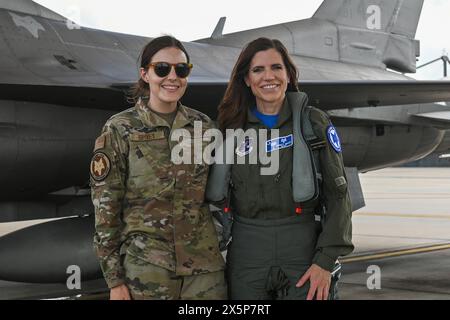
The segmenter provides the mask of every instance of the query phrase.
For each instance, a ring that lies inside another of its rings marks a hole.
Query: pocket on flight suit
[[[344,198],[348,192],[348,184],[346,175],[344,174],[345,175],[336,178],[335,180],[336,188],[337,198],[340,199]]]
[[[303,220],[299,222],[281,229],[278,233],[278,251],[277,255],[281,265],[302,266],[310,266],[315,253],[318,236],[319,225],[311,214],[303,217],[298,217]]]

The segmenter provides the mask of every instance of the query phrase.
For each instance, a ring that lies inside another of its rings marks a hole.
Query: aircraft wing
[[[338,109],[357,108],[375,106],[385,106],[429,103],[446,101],[450,101],[450,81],[365,81],[356,80],[352,81],[299,81],[300,90],[307,93],[311,104],[327,110],[332,109]],[[217,96],[222,97],[228,83],[222,82],[196,82],[195,79],[190,79],[189,85],[192,92],[186,92],[191,95],[195,94]]]
[[[439,112],[433,112],[417,114],[413,115],[413,117],[426,121],[427,123],[434,124],[437,126],[443,126],[447,128],[448,130],[450,127],[450,111],[441,111]],[[449,109],[450,110],[450,106]]]
[[[450,101],[450,81],[379,81],[353,80],[351,81],[299,81],[300,89],[308,94],[311,104],[325,110],[335,110],[353,108],[359,108],[375,106],[387,106],[417,104]],[[73,86],[41,85],[0,84],[0,100],[12,100],[29,101],[59,105],[114,110],[121,110],[127,107],[126,93],[134,83],[121,83],[119,84],[107,84],[103,86],[91,86],[87,85]],[[226,80],[207,79],[203,77],[199,78],[191,76],[186,94],[183,98],[183,103],[198,109],[212,117],[216,116],[217,108],[228,84]]]
[[[307,92],[310,98],[310,103],[324,109],[336,109],[359,108],[373,106],[381,106],[404,105],[450,101],[450,81],[306,81],[300,83],[301,90]]]
[[[300,81],[299,85],[300,89],[308,94],[310,100],[310,104],[325,110],[332,110],[378,106],[385,106],[406,105],[450,101],[450,81],[365,81],[355,80],[353,81]],[[223,82],[219,83],[196,82],[195,79],[190,79],[189,88],[184,99],[189,102],[187,105],[198,106],[200,110],[214,117],[216,110],[211,114],[211,107],[215,108],[218,104],[225,91],[227,83]],[[206,105],[198,104],[194,97],[202,97]]]
[[[126,100],[123,90],[106,86],[90,86],[82,85],[78,86],[66,85],[54,85],[50,84],[46,85],[22,84],[0,84],[0,100],[8,100],[32,102],[72,107],[99,109],[112,110],[123,110],[126,106]]]

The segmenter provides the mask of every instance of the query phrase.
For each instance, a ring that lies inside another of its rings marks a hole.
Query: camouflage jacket
[[[92,199],[95,209],[95,228],[94,244],[107,284],[111,288],[124,283],[124,273],[121,255],[129,254],[174,272],[178,275],[190,275],[218,271],[224,269],[224,262],[219,250],[216,232],[207,206],[204,202],[204,194],[209,168],[202,159],[191,164],[174,164],[171,159],[171,151],[179,143],[170,139],[175,129],[182,132],[181,143],[189,142],[193,146],[195,142],[194,123],[203,125],[201,133],[213,127],[212,121],[201,113],[180,104],[172,127],[163,119],[149,109],[146,100],[141,99],[134,107],[113,116],[106,123],[100,136],[96,141],[90,168],[91,177]],[[202,147],[208,144],[202,139]]]

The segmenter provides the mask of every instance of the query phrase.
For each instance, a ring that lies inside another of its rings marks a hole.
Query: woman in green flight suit
[[[231,129],[279,130],[279,137],[271,140],[245,139],[234,151],[235,160],[240,157],[248,157],[260,146],[266,146],[267,153],[277,150],[279,157],[279,169],[274,175],[262,175],[260,169],[265,166],[259,161],[255,164],[232,164],[231,169],[231,190],[229,199],[234,218],[232,241],[227,253],[227,271],[230,299],[328,299],[332,271],[338,257],[349,254],[353,249],[351,238],[351,209],[339,138],[327,115],[318,109],[312,108],[309,117],[314,133],[323,142],[318,157],[322,179],[318,188],[320,196],[301,203],[294,202],[292,181],[300,178],[293,177],[294,146],[292,110],[298,106],[291,105],[293,100],[287,97],[298,95],[298,72],[281,41],[260,38],[251,42],[243,49],[233,70],[229,84],[219,108],[218,124],[222,132]],[[323,206],[326,210],[326,220],[319,222],[324,216],[318,213]]]

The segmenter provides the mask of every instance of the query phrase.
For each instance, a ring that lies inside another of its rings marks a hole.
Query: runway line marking
[[[371,216],[390,217],[394,217],[415,218],[420,218],[439,219],[443,219],[450,220],[450,215],[448,214],[436,214],[430,215],[420,214],[414,215],[416,214],[411,214],[391,213],[378,213],[363,212],[359,213],[355,213],[352,215],[357,216]]]
[[[438,251],[450,249],[450,244],[442,244],[436,245],[407,249],[390,251],[383,252],[376,254],[371,254],[339,259],[341,260],[338,260],[344,264],[347,263],[374,260],[401,256],[422,253]]]

